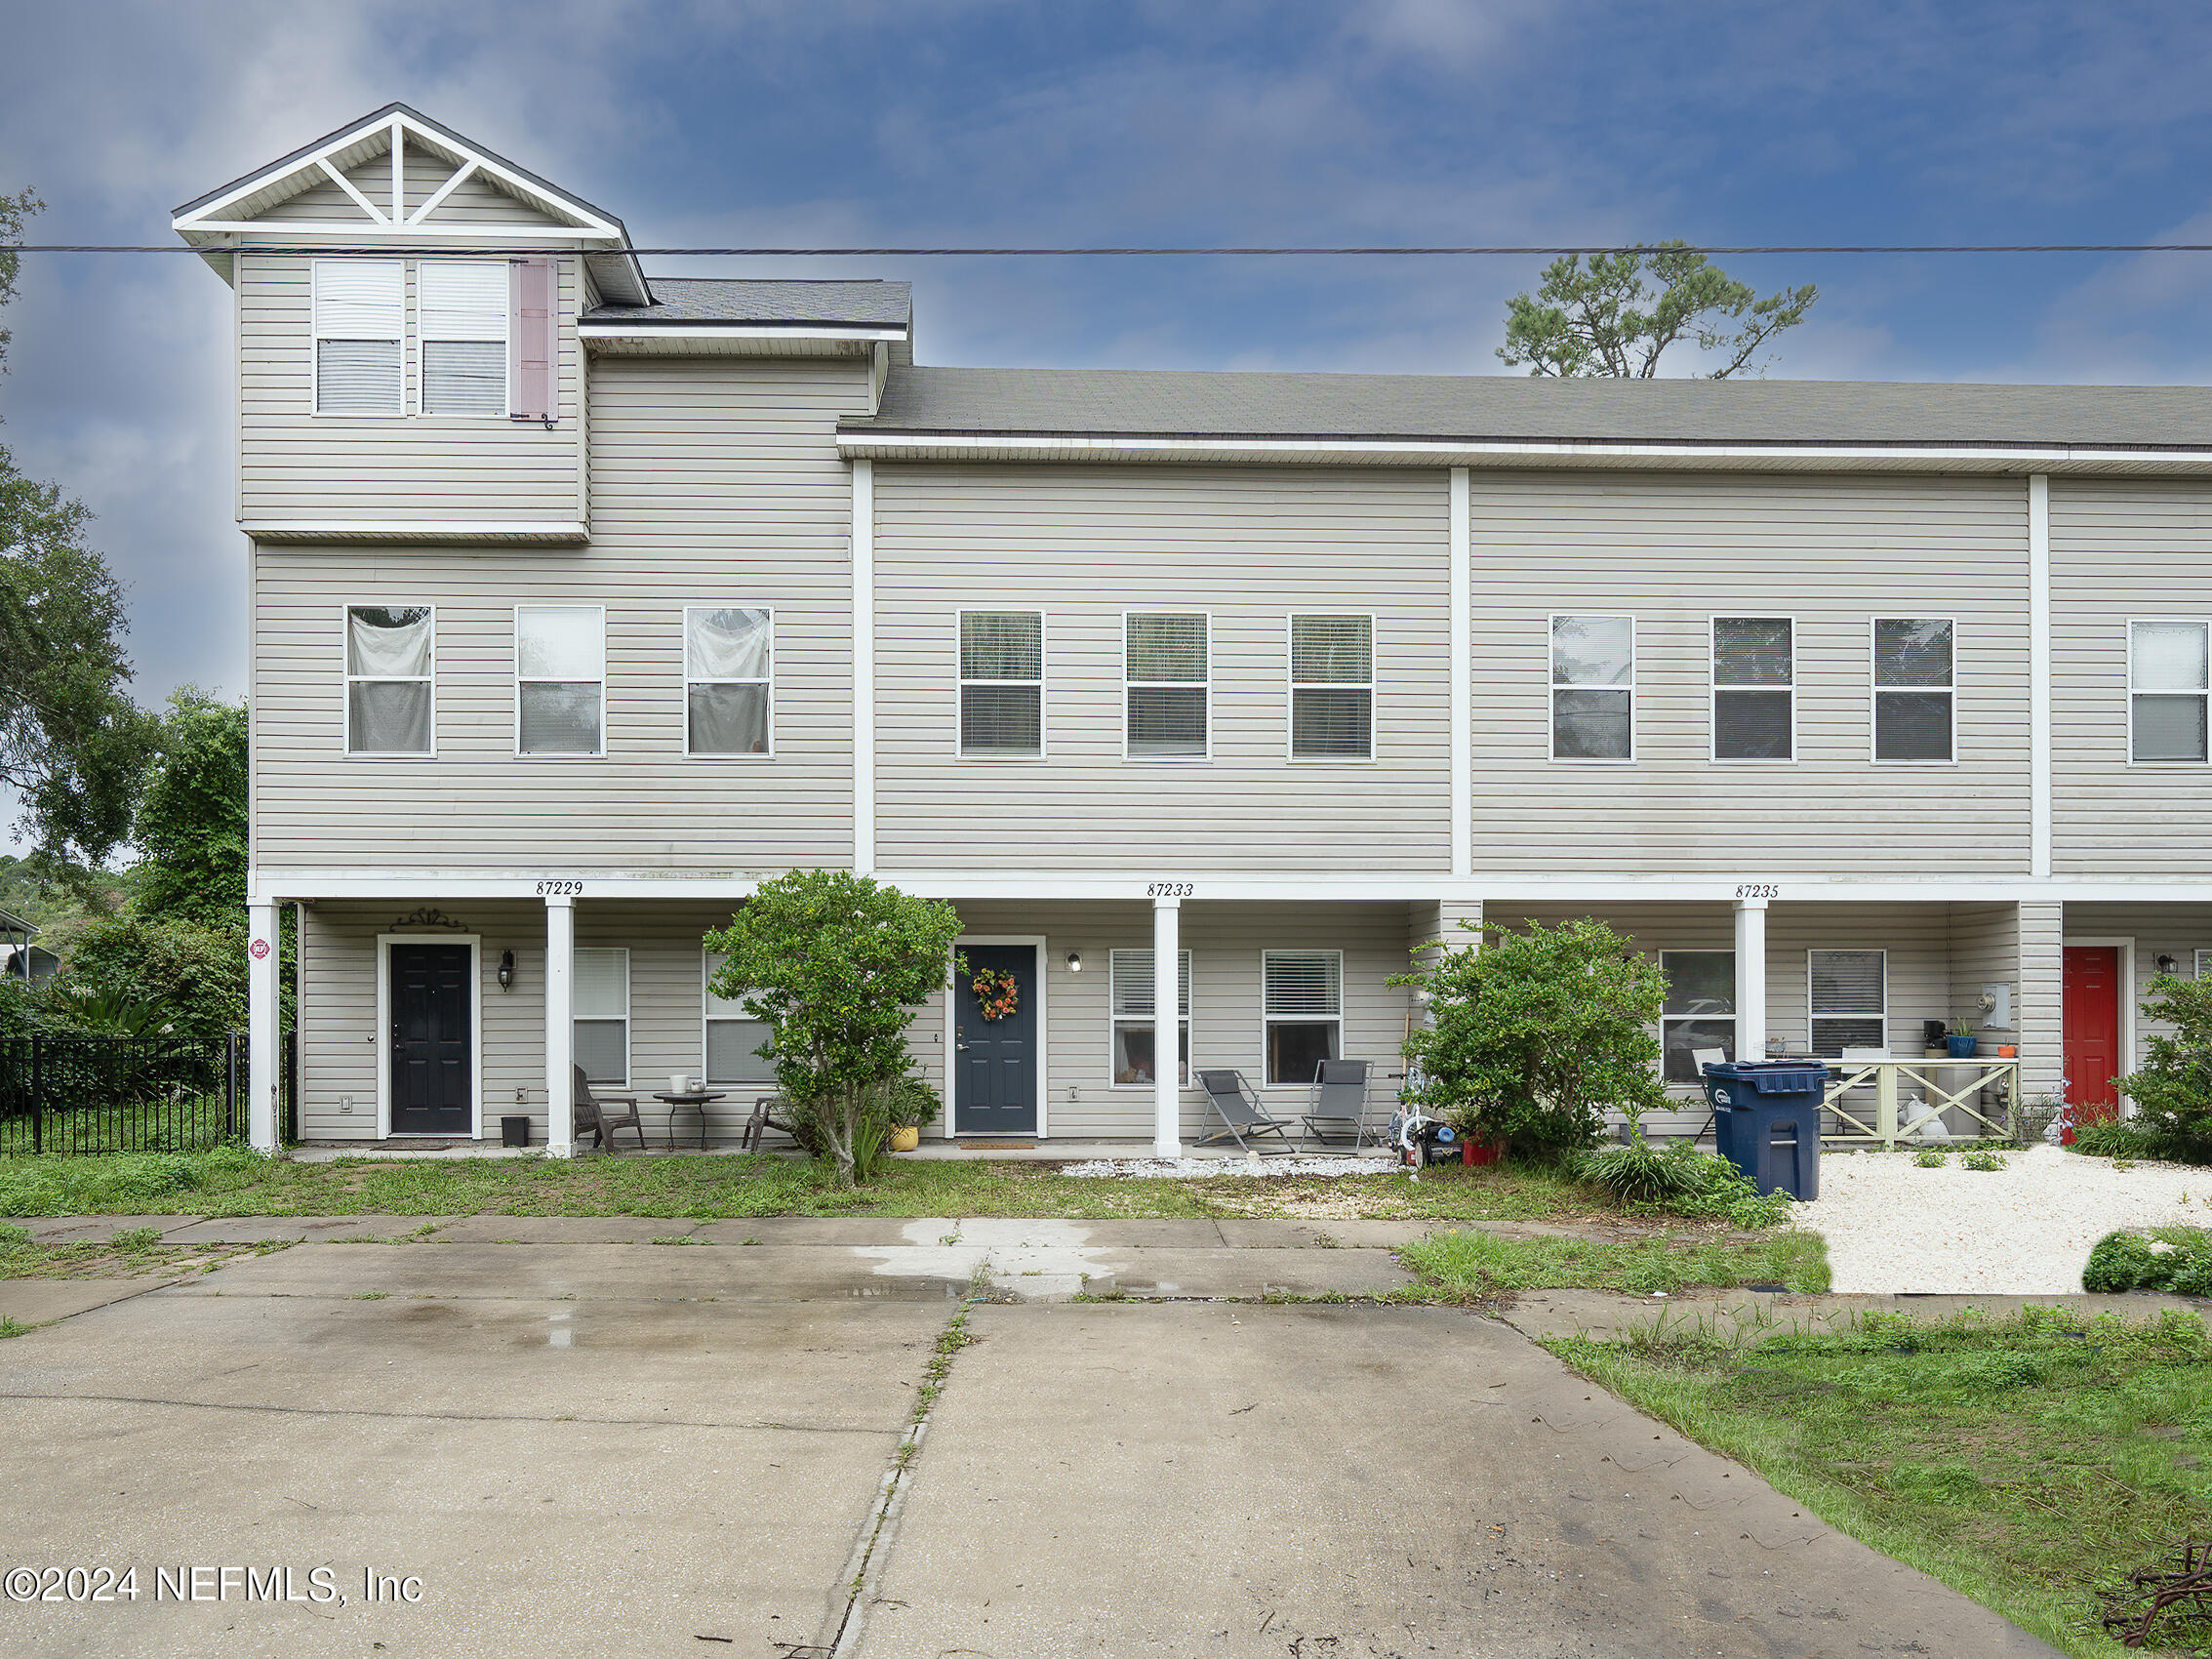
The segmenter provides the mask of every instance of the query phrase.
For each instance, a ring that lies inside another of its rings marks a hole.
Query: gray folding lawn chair
[[[1322,1143],[1349,1138],[1356,1153],[1371,1130],[1367,1120],[1367,1101],[1370,1062],[1356,1059],[1322,1059],[1318,1064],[1307,1113],[1301,1115],[1306,1138]]]
[[[1232,1138],[1247,1153],[1258,1152],[1251,1142],[1272,1135],[1280,1141],[1280,1151],[1287,1153],[1295,1151],[1288,1132],[1289,1125],[1267,1113],[1236,1070],[1201,1070],[1197,1074],[1214,1114],[1220,1118],[1225,1128],[1196,1142],[1199,1146],[1214,1145]]]
[[[593,1133],[595,1150],[620,1151],[613,1137],[614,1129],[629,1127],[637,1134],[641,1152],[647,1149],[635,1094],[594,1095],[582,1066],[576,1065],[573,1076],[574,1134],[580,1138],[585,1132]]]

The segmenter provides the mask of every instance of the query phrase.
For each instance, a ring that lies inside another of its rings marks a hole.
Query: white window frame
[[[438,751],[437,688],[437,606],[416,602],[396,604],[387,601],[354,599],[342,603],[339,616],[341,667],[341,716],[343,755],[350,761],[419,761],[436,759]],[[357,750],[353,749],[351,721],[351,688],[356,681],[381,681],[397,678],[411,679],[420,677],[428,685],[430,706],[429,747],[422,750]],[[430,615],[430,663],[425,676],[355,675],[350,668],[350,619],[353,609],[381,609],[389,610],[425,609]]]
[[[1213,614],[1207,611],[1177,609],[1146,608],[1120,612],[1121,705],[1124,761],[1184,765],[1211,761],[1215,726],[1212,713],[1212,670]],[[1195,754],[1133,756],[1130,751],[1129,693],[1133,689],[1201,690],[1204,701],[1206,745],[1203,752]],[[1206,673],[1202,681],[1134,681],[1129,678],[1128,622],[1133,617],[1200,618],[1205,627],[1203,655]]]
[[[315,419],[386,421],[408,419],[412,404],[408,376],[411,313],[409,262],[403,259],[360,259],[311,258],[309,262],[309,417]],[[396,265],[401,276],[398,303],[400,387],[394,408],[383,411],[325,411],[320,404],[319,344],[323,339],[342,340],[360,338],[346,335],[324,336],[320,331],[316,272],[325,265]]]
[[[1729,1052],[1741,1058],[1740,1039],[1741,1035],[1740,1017],[1735,1005],[1734,981],[1731,977],[1730,1011],[1725,1015],[1698,1014],[1668,1014],[1663,1010],[1660,1023],[1661,1052],[1659,1063],[1663,1086],[1680,1088],[1702,1086],[1696,1083],[1666,1079],[1666,1032],[1669,1025],[1685,1023],[1727,1024],[1730,1030]],[[1669,957],[1691,954],[1724,956],[1733,963],[1736,953],[1733,948],[1721,949],[1685,947],[1659,951],[1659,966],[1665,974]]]
[[[572,763],[603,758],[608,754],[606,612],[605,605],[576,604],[565,601],[544,601],[515,605],[510,612],[513,728],[513,752],[517,759],[536,762]],[[526,680],[520,666],[520,614],[526,610],[574,610],[594,612],[598,615],[602,661],[599,681],[599,747],[592,752],[546,752],[523,751],[520,740],[522,690],[524,683],[561,683],[553,681]]]
[[[1796,618],[1788,613],[1734,611],[1708,615],[1706,631],[1709,688],[1709,762],[1719,765],[1781,766],[1797,764],[1800,757]],[[1719,757],[1717,750],[1718,727],[1718,697],[1723,691],[1783,692],[1790,698],[1790,754],[1785,757]],[[1718,681],[1716,624],[1720,621],[1785,621],[1790,627],[1791,675],[1788,685],[1722,683]]]
[[[1879,1045],[1885,1052],[1890,1049],[1891,1008],[1889,993],[1888,950],[1862,946],[1832,946],[1808,949],[1806,952],[1807,1054],[1818,1055],[1817,1025],[1823,1021],[1867,1020],[1879,1018],[1882,1028],[1882,1039]],[[1823,1014],[1813,1012],[1813,958],[1824,953],[1876,954],[1881,960],[1882,1006],[1878,1013],[1864,1011],[1847,1014],[1830,1013]]]
[[[2127,618],[2126,625],[2127,681],[2126,692],[2126,749],[2128,765],[2155,769],[2192,769],[2212,765],[2212,689],[2194,695],[2207,699],[2207,758],[2203,760],[2137,760],[2135,753],[2134,708],[2136,700],[2134,635],[2139,625],[2193,626],[2206,631],[2208,656],[2212,656],[2212,621],[2202,617],[2152,616]],[[2140,695],[2182,697],[2192,693],[2149,691]]]
[[[621,957],[621,981],[623,991],[623,1011],[621,1017],[623,1032],[623,1074],[620,1080],[587,1079],[595,1086],[627,1090],[630,1086],[633,1068],[633,1033],[630,950],[626,947],[580,946],[572,947],[571,985],[576,985],[574,958],[588,952],[617,955]],[[613,1022],[614,1016],[581,1014],[571,1009],[571,1053],[575,1053],[575,1027],[586,1023],[606,1024]]]
[[[429,340],[422,318],[421,292],[423,268],[440,265],[497,265],[506,283],[512,283],[510,260],[424,258],[412,262],[412,321],[414,373],[413,384],[406,400],[409,413],[418,418],[507,423],[511,420],[513,303],[511,297],[503,303],[501,337],[502,389],[500,410],[496,414],[425,410],[423,403],[426,382],[426,345]]]
[[[1955,616],[1884,614],[1871,617],[1869,623],[1869,763],[1885,766],[1933,767],[1957,766],[1959,753],[1958,700],[1960,629]],[[1948,697],[1950,709],[1950,759],[1885,759],[1878,753],[1879,699],[1884,691],[1926,694],[1941,691]],[[1879,627],[1883,622],[1943,623],[1951,629],[1951,678],[1947,685],[1883,686],[1879,683],[1878,649]],[[1794,692],[1794,640],[1792,666]]]
[[[748,1022],[727,1015],[715,1015],[711,1009],[710,980],[723,957],[701,948],[702,978],[701,1000],[701,1061],[699,1074],[705,1087],[737,1090],[751,1089],[774,1093],[778,1085],[774,1079],[747,1081],[713,1077],[710,1068],[711,1045],[709,1039],[711,1027],[717,1023],[768,1023],[763,1020]]]
[[[1310,610],[1287,613],[1285,646],[1286,708],[1285,754],[1287,763],[1303,766],[1355,765],[1375,763],[1378,751],[1379,699],[1376,665],[1377,614],[1339,610]],[[1357,690],[1364,689],[1369,695],[1368,745],[1364,754],[1329,755],[1302,755],[1296,752],[1296,697],[1300,690]],[[1368,674],[1364,682],[1326,681],[1301,682],[1296,677],[1295,627],[1300,619],[1328,620],[1362,620],[1367,624]],[[1210,745],[1212,726],[1209,697],[1208,732]],[[1209,675],[1211,636],[1209,624]]]
[[[684,728],[684,752],[687,759],[714,762],[758,763],[776,758],[776,695],[777,609],[769,603],[744,600],[695,600],[683,604],[680,644],[683,678],[681,714]],[[692,612],[701,610],[755,610],[765,612],[768,619],[768,673],[764,679],[695,678],[690,669],[689,638]],[[691,686],[714,684],[764,685],[767,696],[765,718],[767,749],[761,753],[697,752],[692,746],[690,695]],[[602,749],[605,743],[604,712],[602,716]]]
[[[1049,644],[1046,612],[1040,608],[1014,606],[975,606],[956,609],[952,644],[955,698],[952,742],[954,752],[960,759],[998,763],[1027,764],[1046,759],[1049,743],[1048,698],[1046,688]],[[964,692],[971,686],[1009,686],[1033,685],[1037,688],[1039,714],[1039,741],[1035,752],[967,749],[964,741]],[[970,680],[964,673],[964,620],[970,615],[1032,615],[1038,620],[1039,677],[1033,680],[1008,679]],[[1123,641],[1124,674],[1126,680],[1126,626],[1124,622]],[[1126,750],[1127,698],[1122,694]]]
[[[1109,1088],[1139,1093],[1151,1093],[1157,1082],[1126,1083],[1117,1082],[1114,1067],[1114,1039],[1120,1027],[1146,1024],[1140,1017],[1118,1015],[1115,1010],[1114,959],[1124,955],[1152,956],[1151,946],[1111,948],[1108,952],[1106,1075]],[[1178,951],[1179,1000],[1185,1003],[1180,1014],[1178,1041],[1182,1052],[1191,1054],[1190,1064],[1180,1061],[1179,1088],[1192,1088],[1195,1055],[1191,1014],[1195,999],[1193,957],[1190,950],[1183,949]],[[1153,1034],[1156,1072],[1161,1051],[1158,1033],[1158,987],[1155,973],[1153,1013],[1149,1022]],[[1186,1001],[1180,985],[1186,980],[1191,989]]]
[[[2201,980],[2208,977],[2208,969],[2212,969],[2212,949],[2198,948],[2193,952],[2194,978]]]
[[[1548,758],[1555,763],[1572,765],[1631,766],[1638,762],[1637,680],[1638,620],[1632,615],[1580,610],[1548,614],[1546,626],[1545,646],[1548,684],[1546,707]],[[1629,750],[1626,757],[1565,756],[1557,751],[1556,695],[1561,690],[1626,691],[1629,699]],[[1557,676],[1555,630],[1557,622],[1564,618],[1628,622],[1630,630],[1629,675],[1626,685],[1585,686],[1562,681]],[[1710,634],[1709,629],[1709,678],[1710,662]]]
[[[1260,1088],[1310,1088],[1311,1080],[1275,1083],[1268,1076],[1268,1033],[1274,1024],[1313,1025],[1332,1024],[1336,1027],[1335,1057],[1345,1058],[1345,1007],[1347,991],[1343,950],[1289,947],[1263,949],[1260,954],[1260,1001],[1259,1063]],[[1309,956],[1331,955],[1337,958],[1337,1012],[1333,1018],[1271,1013],[1267,998],[1267,963],[1272,956]]]

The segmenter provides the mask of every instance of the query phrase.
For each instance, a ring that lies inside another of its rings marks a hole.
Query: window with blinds
[[[746,997],[723,998],[712,991],[711,981],[726,959],[721,953],[704,953],[704,1076],[708,1085],[774,1085],[777,1080],[776,1063],[759,1052],[770,1044],[771,1028]]]
[[[1042,755],[1043,618],[1040,612],[963,611],[958,614],[958,648],[959,751],[963,755],[1032,759]]]
[[[766,756],[772,753],[773,617],[769,609],[733,606],[687,606],[685,617],[687,753],[707,756]]]
[[[1294,759],[1371,760],[1374,752],[1373,619],[1364,615],[1293,615],[1290,620],[1290,753]]]
[[[1559,616],[1550,618],[1551,688],[1551,758],[1555,760],[1629,760],[1633,757],[1634,621],[1628,616]]]
[[[1953,760],[1955,689],[1954,624],[1949,619],[1876,618],[1872,626],[1873,759],[1878,762],[1942,763]]]
[[[1719,1051],[1724,1060],[1736,1058],[1735,951],[1662,951],[1659,960],[1669,983],[1662,1015],[1663,1077],[1667,1082],[1698,1083],[1703,1077],[1696,1056],[1700,1051]]]
[[[510,279],[508,262],[503,261],[423,261],[417,266],[417,304],[421,373],[421,409],[424,413],[505,417],[507,413],[508,329]]]
[[[1156,992],[1151,950],[1116,950],[1109,953],[1111,1078],[1115,1086],[1150,1085],[1156,1080]],[[1186,1085],[1189,1079],[1191,983],[1191,952],[1179,951],[1178,1038],[1178,1081]]]
[[[1819,1057],[1839,1058],[1846,1048],[1886,1049],[1886,952],[1880,950],[1810,951],[1808,961],[1811,1052]]]
[[[2129,676],[2130,696],[2130,756],[2136,762],[2206,762],[2208,719],[2208,625],[2200,621],[2136,621],[2130,624]]]
[[[603,752],[604,696],[604,612],[597,606],[528,606],[515,609],[517,753],[527,755],[595,755]]]
[[[575,1060],[591,1083],[627,1086],[629,1074],[628,1020],[629,1016],[628,950],[591,948],[573,951],[572,1018]]]
[[[1342,951],[1271,951],[1263,952],[1263,995],[1267,1082],[1271,1085],[1311,1084],[1323,1060],[1342,1056]]]
[[[1201,614],[1132,614],[1125,616],[1125,755],[1130,758],[1205,758],[1209,752],[1210,704],[1209,618]]]
[[[432,607],[350,606],[345,613],[346,752],[361,755],[427,755],[433,751],[434,624]]]
[[[405,265],[403,261],[321,259],[310,263],[313,360],[313,406],[317,414],[403,415],[404,409]]]
[[[1790,618],[1714,618],[1711,627],[1712,757],[1716,760],[1790,760],[1793,758],[1794,692],[1793,624]]]

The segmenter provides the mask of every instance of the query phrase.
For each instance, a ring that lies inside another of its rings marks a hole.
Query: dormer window
[[[503,261],[424,261],[418,266],[417,301],[421,339],[421,408],[422,413],[504,417],[507,413],[507,341],[510,280],[507,263]]]
[[[328,258],[311,261],[314,410],[317,415],[467,417],[553,423],[557,422],[558,275],[552,261],[538,259],[422,260]]]
[[[403,354],[405,263],[400,260],[361,260],[313,261],[311,285],[314,340],[313,400],[316,413],[397,416],[404,413]]]

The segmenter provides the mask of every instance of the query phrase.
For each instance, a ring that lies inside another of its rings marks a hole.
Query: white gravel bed
[[[2080,1292],[2080,1274],[2093,1245],[2110,1231],[2185,1224],[2212,1227],[2212,1169],[2144,1162],[2122,1171],[2111,1160],[2043,1146],[2004,1154],[2006,1169],[1988,1173],[1963,1168],[1957,1151],[1943,1167],[1917,1168],[1910,1152],[1823,1155],[1818,1201],[1795,1208],[1793,1225],[1826,1235],[1834,1291],[1866,1293],[1934,1292],[2044,1295]]]
[[[1069,1165],[1062,1173],[1075,1178],[1156,1177],[1189,1179],[1227,1176],[1308,1177],[1388,1173],[1399,1167],[1387,1157],[1271,1156],[1258,1159],[1242,1157],[1166,1159],[1162,1158],[1103,1159]]]

